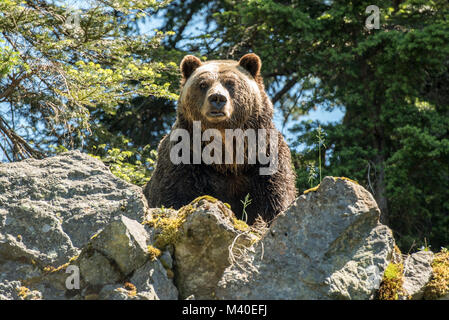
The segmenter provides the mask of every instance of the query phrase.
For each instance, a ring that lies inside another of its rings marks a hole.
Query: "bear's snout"
[[[225,95],[218,93],[213,93],[215,94],[211,94],[208,98],[210,104],[212,108],[211,112],[221,112],[225,105],[227,101],[227,99]]]
[[[216,122],[223,121],[231,117],[231,113],[232,113],[230,100],[227,95],[222,92],[221,88],[213,88],[216,90],[210,90],[211,92],[207,96],[206,102],[203,108],[203,114],[209,121]]]

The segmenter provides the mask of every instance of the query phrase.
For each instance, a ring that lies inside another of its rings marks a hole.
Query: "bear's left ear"
[[[190,76],[202,63],[200,59],[192,55],[186,55],[181,62],[180,67],[182,75],[184,79],[188,79]]]
[[[239,61],[239,65],[241,66],[249,72],[254,78],[260,73],[261,65],[261,60],[257,55],[253,53],[251,53],[244,55]]]

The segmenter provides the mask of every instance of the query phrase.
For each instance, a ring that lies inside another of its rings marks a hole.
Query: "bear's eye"
[[[208,83],[204,81],[202,81],[202,83],[201,81],[199,85],[200,89],[201,89],[203,90],[208,88]]]
[[[235,81],[233,80],[226,80],[224,83],[225,87],[227,87],[229,89],[233,89],[235,85]]]

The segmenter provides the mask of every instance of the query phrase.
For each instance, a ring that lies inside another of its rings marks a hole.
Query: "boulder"
[[[108,298],[177,299],[177,291],[160,261],[150,261],[148,250],[150,235],[141,224],[148,210],[141,188],[124,181],[113,175],[101,161],[77,151],[71,151],[57,156],[40,160],[31,159],[13,163],[0,164],[0,299],[95,299]],[[70,264],[79,267],[80,289],[68,289],[66,282],[69,275],[66,270]],[[136,280],[136,293],[127,294],[129,290],[123,289],[126,278]],[[126,290],[115,291],[110,288]]]
[[[149,259],[147,246],[148,246],[149,236],[142,224],[136,221],[121,215],[118,219],[109,224],[98,234],[93,236],[86,248],[100,253],[117,266],[119,272],[125,276],[130,274],[141,266]]]
[[[210,197],[195,201],[190,205],[188,214],[180,228],[174,247],[174,254],[176,282],[182,299],[194,295],[198,299],[214,299],[215,290],[219,281],[223,275],[224,270],[231,264],[230,255],[235,254],[238,249],[258,240],[256,235],[249,233],[249,227],[236,219],[232,211],[221,202]]]
[[[130,281],[136,287],[139,298],[145,300],[178,300],[178,291],[173,282],[167,275],[167,271],[159,260],[147,261],[142,267],[135,271]]]
[[[410,255],[405,258],[404,263],[404,268],[403,287],[406,298],[414,300],[418,300],[423,298],[425,287],[431,278],[432,274],[432,264],[434,256],[433,252],[429,251],[420,251]]]
[[[317,189],[299,197],[286,212],[277,217],[262,240],[255,244],[254,253],[250,253],[242,260],[252,268],[243,269],[236,263],[226,269],[216,291],[216,298],[224,299],[372,299],[381,282],[384,271],[392,256],[394,241],[391,230],[387,227],[379,223],[380,212],[371,194],[361,186],[346,179],[326,177]]]
[[[62,264],[68,260],[67,258],[79,254],[79,248],[86,244],[91,237],[116,217],[123,215],[142,222],[147,208],[146,201],[139,187],[126,182],[113,175],[101,161],[77,151],[73,151],[41,160],[28,159],[20,162],[0,164],[0,260],[24,259],[29,262],[33,261],[43,267],[48,265],[55,266]]]
[[[1,282],[0,283],[0,300],[16,300],[20,299],[19,294],[20,289],[21,285],[20,281],[11,281],[5,280]]]

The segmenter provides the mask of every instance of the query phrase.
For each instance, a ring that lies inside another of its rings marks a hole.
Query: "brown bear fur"
[[[277,131],[278,138],[278,171],[271,175],[259,175],[260,164],[197,164],[173,164],[170,158],[170,147],[177,143],[170,140],[169,135],[165,136],[159,144],[157,166],[150,181],[145,188],[144,192],[150,207],[171,207],[178,209],[201,195],[209,195],[229,204],[236,215],[241,218],[242,210],[242,201],[248,193],[252,201],[246,209],[248,216],[248,223],[252,223],[259,214],[266,221],[272,220],[276,215],[285,210],[296,197],[295,176],[291,163],[290,151],[281,134]],[[201,121],[202,130],[213,128],[222,131],[226,129],[274,129],[273,119],[273,107],[265,91],[260,71],[261,61],[256,54],[247,54],[241,58],[239,62],[230,60],[216,60],[203,63],[194,56],[185,56],[181,63],[181,93],[178,102],[177,119],[172,129],[181,128],[186,129],[192,138],[192,125],[194,120]],[[210,95],[219,91],[223,100],[227,101],[224,109],[227,116],[217,115],[226,119],[218,120],[205,115],[211,108]]]

